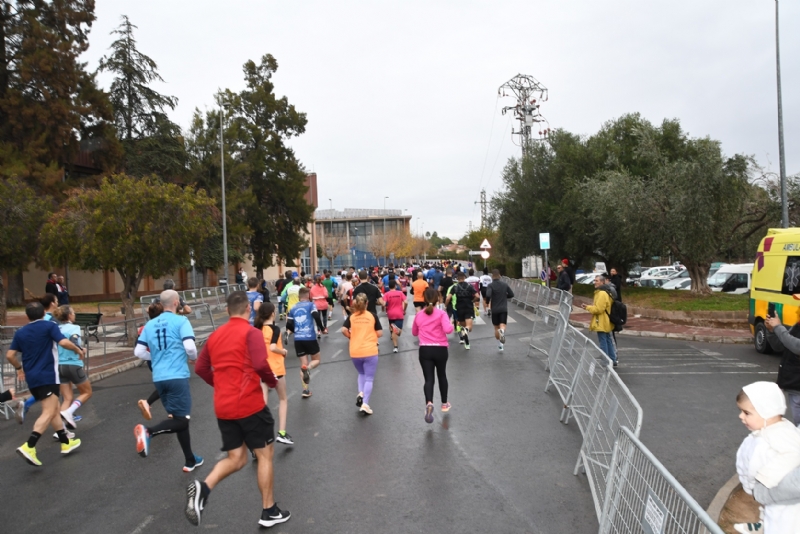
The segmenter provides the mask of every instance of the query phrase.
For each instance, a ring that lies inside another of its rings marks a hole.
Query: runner
[[[438,292],[441,281],[444,275],[443,274],[441,266],[436,266],[431,268],[428,272],[427,278],[432,287]]]
[[[339,301],[343,309],[343,314],[342,318],[345,319],[349,314],[350,301],[351,293],[353,289],[352,274],[348,272],[343,276],[345,276],[344,280],[340,286],[338,295]]]
[[[45,321],[54,321],[52,313],[58,309],[57,296],[51,293],[47,293],[39,300],[44,309],[45,313],[43,319]],[[30,409],[38,400],[33,395],[24,400],[23,409],[18,417],[15,418],[22,424],[27,413]],[[68,428],[74,428],[74,426],[70,426],[68,422]]]
[[[422,368],[425,382],[424,387],[425,400],[426,400],[425,420],[428,424],[433,422],[433,391],[435,380],[434,370],[438,377],[440,394],[442,403],[442,412],[448,412],[451,406],[448,400],[448,383],[446,373],[446,365],[448,357],[448,342],[447,335],[453,331],[453,326],[449,321],[446,313],[440,309],[436,308],[440,294],[430,287],[425,293],[425,301],[426,305],[424,313],[420,313],[415,316],[411,334],[419,338],[419,361]]]
[[[493,279],[489,274],[488,268],[484,267],[482,276],[480,278],[480,290],[482,298],[484,305],[484,311],[486,315],[491,315],[491,309],[490,300],[486,296],[486,290],[488,286],[492,283]]]
[[[83,357],[70,350],[59,346],[58,353],[60,392],[62,397],[61,410],[61,415],[68,427],[75,428],[76,424],[74,417],[75,411],[81,407],[92,395],[92,387],[84,370]],[[68,304],[56,309],[53,313],[54,319],[58,322],[61,333],[78,347],[82,346],[81,339],[81,328],[74,324],[75,318],[75,312]],[[79,397],[73,401],[73,384],[78,387]],[[69,437],[75,437],[72,433],[68,432]]]
[[[480,292],[480,280],[475,274],[474,269],[470,268],[468,271],[468,275],[465,281],[469,284],[474,288],[476,292]],[[479,316],[480,298],[475,303],[474,309],[474,313],[475,317]]]
[[[143,416],[147,420],[151,420],[152,417],[150,409],[152,404],[157,401],[160,397],[157,389],[156,388],[146,400],[142,399],[138,400],[138,405]],[[153,301],[147,309],[149,320],[154,319],[163,313],[164,310],[162,304],[158,301]],[[148,367],[152,373],[152,360],[146,360]],[[140,336],[145,325],[142,325],[138,331],[137,338]]]
[[[275,288],[278,300],[278,319],[280,320],[285,319],[285,300],[282,294],[282,292],[288,282],[291,281],[291,272],[287,271],[284,277],[276,280],[275,284]]]
[[[276,440],[281,443],[291,445],[295,443],[292,438],[286,431],[286,422],[288,411],[288,400],[286,388],[285,369],[285,358],[288,353],[283,347],[280,336],[280,328],[274,324],[275,308],[271,303],[266,303],[259,309],[254,326],[262,331],[264,341],[267,348],[267,360],[271,369],[277,380],[276,390],[279,398],[279,430]],[[262,382],[261,386],[263,391],[265,404],[268,405],[268,388],[266,383]]]
[[[249,301],[251,312],[251,316],[249,320],[250,324],[253,325],[257,311],[264,301],[263,296],[258,290],[258,278],[252,277],[247,280],[248,290],[246,294]]]
[[[294,276],[286,285],[282,293],[282,295],[286,304],[286,310],[285,317],[287,317],[292,308],[296,305],[299,300],[299,292],[303,284],[303,280],[297,276]],[[289,330],[284,333],[284,345],[288,345]]]
[[[440,284],[439,289],[441,308],[447,311],[449,317],[450,315],[447,306],[444,305],[447,295],[449,291],[450,287],[454,285],[453,272],[452,268],[447,268]]]
[[[59,409],[58,397],[60,389],[59,377],[57,373],[57,346],[70,350],[84,358],[85,352],[64,336],[54,322],[42,320],[44,316],[44,308],[40,302],[33,302],[26,305],[26,313],[29,323],[21,328],[15,333],[6,356],[7,361],[18,371],[18,381],[27,380],[28,387],[33,397],[42,403],[42,413],[34,424],[33,430],[27,442],[15,450],[31,465],[42,466],[42,462],[38,460],[35,447],[41,435],[49,424],[56,431],[61,445],[61,454],[68,454],[81,445],[81,440],[68,438]],[[21,365],[17,362],[16,353],[21,353]]]
[[[424,279],[424,272],[420,269],[417,273],[417,278],[411,285],[411,291],[414,297],[413,302],[416,313],[425,306],[424,299],[424,292],[429,288],[429,284]]]
[[[310,298],[319,312],[322,325],[322,330],[327,330],[328,318],[328,305],[329,307],[328,298],[329,293],[327,287],[323,284],[323,280],[321,276],[317,276],[315,283],[310,289]],[[317,340],[322,336],[318,331],[317,336]]]
[[[505,337],[505,331],[507,320],[507,300],[514,297],[514,293],[506,283],[501,280],[501,276],[498,268],[492,271],[493,282],[486,288],[486,299],[489,303],[490,309],[494,311],[491,315],[495,333],[495,337],[499,342],[498,348],[501,353],[504,349]]]
[[[477,292],[473,287],[465,281],[465,273],[459,272],[457,276],[458,282],[453,288],[450,297],[451,301],[455,303],[454,307],[456,312],[458,323],[461,328],[460,337],[463,341],[466,350],[470,350],[469,339],[469,333],[471,332],[474,315],[474,304],[479,297]]]
[[[385,306],[385,304],[380,291],[377,286],[367,282],[367,275],[366,271],[361,271],[359,274],[360,283],[353,291],[352,298],[355,299],[358,294],[366,294],[368,300],[367,309],[370,312],[377,315],[377,305]]]
[[[173,290],[166,290],[160,294],[160,302],[164,309],[163,313],[146,324],[137,342],[134,352],[135,357],[145,360],[150,359],[152,363],[153,380],[169,418],[150,428],[138,423],[134,429],[137,453],[146,458],[149,454],[150,438],[156,435],[172,433],[176,435],[185,457],[184,472],[190,472],[203,464],[203,458],[193,453],[189,429],[191,406],[191,395],[189,381],[190,374],[186,359],[193,361],[197,358],[194,333],[188,319],[175,313],[179,305],[179,294]]]
[[[358,392],[356,403],[359,411],[371,416],[374,411],[370,408],[369,403],[373,387],[374,376],[378,365],[378,357],[376,347],[378,340],[382,335],[382,327],[376,313],[368,311],[368,299],[366,294],[362,293],[354,297],[354,313],[343,322],[342,334],[349,339],[350,356],[358,373]]]
[[[391,278],[388,283],[388,291],[383,297],[386,303],[387,314],[390,326],[394,353],[398,353],[398,341],[402,331],[406,310],[408,305],[406,296],[401,292],[397,286],[397,281]]]
[[[218,462],[204,481],[194,480],[188,486],[185,514],[189,522],[198,527],[212,489],[224,479],[247,465],[248,449],[254,451],[257,457],[257,479],[262,498],[262,512],[258,525],[268,527],[288,521],[291,516],[290,512],[278,508],[273,496],[274,421],[265,403],[261,382],[274,389],[278,384],[268,362],[268,356],[262,333],[249,326],[250,307],[246,293],[237,290],[228,296],[227,307],[230,320],[211,334],[198,359],[195,373],[214,388],[214,407],[222,439],[222,449],[228,456]]]
[[[309,398],[312,394],[309,387],[310,377],[310,371],[317,367],[321,362],[319,343],[316,338],[314,322],[320,331],[327,335],[327,330],[323,328],[319,313],[313,303],[309,301],[309,288],[301,287],[298,292],[299,302],[290,309],[287,318],[287,330],[294,333],[294,343],[297,357],[300,359],[301,365],[302,398]],[[309,363],[308,357],[312,358]]]
[[[327,319],[328,321],[332,319],[332,315],[335,304],[335,290],[337,289],[338,285],[331,275],[331,270],[324,270],[324,277],[321,283],[328,289],[328,310]],[[325,324],[327,325],[327,321]]]
[[[408,295],[408,288],[410,283],[406,275],[405,271],[401,270],[397,279],[400,288],[404,295]]]
[[[456,284],[454,282],[448,289],[445,295],[444,303],[445,310],[454,327],[454,331],[458,334],[460,344],[464,343],[463,339],[461,339],[461,328],[458,323],[456,310],[455,306],[456,302],[455,298],[452,297],[454,289],[456,288]]]

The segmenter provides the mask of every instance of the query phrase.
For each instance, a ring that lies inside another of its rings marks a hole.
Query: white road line
[[[146,527],[151,523],[153,522],[154,518],[154,516],[150,515],[132,531],[131,530],[131,534],[141,534]]]
[[[332,359],[336,359],[340,353],[341,354],[343,351],[343,349],[339,349],[336,353],[335,352],[331,358]]]
[[[623,377],[627,375],[702,375],[707,375],[712,374],[716,375],[721,374],[739,374],[762,375],[776,375],[776,372],[768,372],[760,371],[762,372],[746,371],[716,371],[702,372],[698,371],[676,372],[631,372],[629,373],[618,369],[618,373]]]

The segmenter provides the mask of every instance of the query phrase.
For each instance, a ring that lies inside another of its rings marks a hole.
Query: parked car
[[[754,263],[747,264],[730,264],[722,266],[715,274],[708,278],[708,284],[712,291],[719,292],[726,292],[736,294],[740,294],[749,293],[751,286],[751,280]]]
[[[643,277],[636,282],[636,286],[640,287],[659,288],[670,279],[666,277],[650,278],[645,278]]]
[[[593,273],[587,273],[576,277],[576,283],[583,284],[593,284],[595,279],[600,273],[596,273],[592,272]]]
[[[687,276],[685,277],[675,276],[667,281],[662,285],[662,289],[687,289],[685,290],[691,289],[691,279]]]
[[[655,267],[648,269],[641,274],[641,279],[656,278],[666,278],[679,272],[675,267],[669,266],[662,266],[658,267]]]

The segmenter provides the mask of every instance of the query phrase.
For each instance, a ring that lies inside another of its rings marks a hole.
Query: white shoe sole
[[[269,527],[273,526],[277,524],[283,523],[287,521],[291,518],[291,514],[278,518],[267,520],[262,519],[258,522],[260,526]]]

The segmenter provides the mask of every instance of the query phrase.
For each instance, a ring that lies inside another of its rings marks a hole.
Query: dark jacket
[[[46,283],[45,293],[49,293],[58,296],[59,291],[56,283],[50,280],[49,279]]]
[[[767,340],[771,347],[777,352],[782,352],[782,357],[778,372],[777,384],[783,390],[787,391],[800,392],[800,348],[800,323],[793,325],[788,331],[784,326],[777,326],[772,333],[768,333]]]
[[[622,302],[621,291],[622,277],[618,274],[611,276],[609,280],[616,290],[617,295],[616,300]]]
[[[570,278],[569,274],[566,269],[563,269],[558,276],[556,288],[560,290],[566,291],[568,292],[572,286],[572,282]]]

